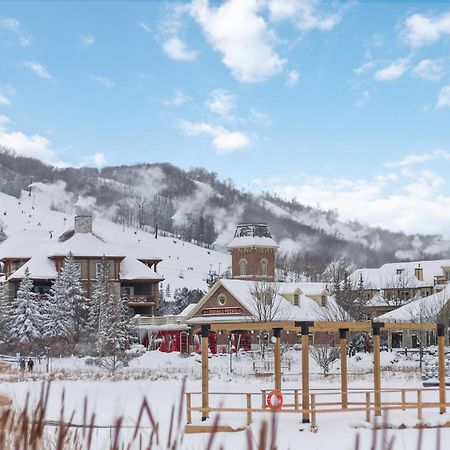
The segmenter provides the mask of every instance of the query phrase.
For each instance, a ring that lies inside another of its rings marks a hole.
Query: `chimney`
[[[423,268],[421,268],[420,263],[416,269],[415,267],[415,276],[419,281],[423,281]]]
[[[74,221],[74,229],[75,233],[92,233],[92,215],[76,215]]]

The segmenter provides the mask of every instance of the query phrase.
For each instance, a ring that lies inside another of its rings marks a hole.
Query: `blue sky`
[[[50,163],[78,165],[110,165],[168,161],[183,168],[203,166],[235,181],[238,186],[254,191],[271,190],[305,203],[338,210],[344,220],[359,219],[371,224],[409,232],[450,234],[450,190],[448,179],[450,164],[450,5],[445,2],[322,2],[311,0],[229,0],[221,2],[194,0],[190,2],[4,2],[0,3],[0,142]]]

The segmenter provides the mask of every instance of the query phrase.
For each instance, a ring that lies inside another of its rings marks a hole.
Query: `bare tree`
[[[283,307],[283,300],[279,293],[279,286],[275,283],[269,283],[264,281],[252,283],[250,286],[250,291],[252,298],[252,307],[254,311],[253,320],[257,322],[271,322],[275,320],[287,320],[290,312]],[[263,358],[268,345],[269,333],[265,330],[261,330],[257,334],[262,354]]]
[[[309,351],[311,356],[323,371],[324,375],[327,376],[329,372],[330,367],[332,363],[340,358],[340,350],[336,347],[332,347],[328,345],[324,345],[320,346],[314,346],[310,347]]]
[[[389,305],[393,306],[398,307],[402,306],[407,303],[412,299],[409,294],[410,294],[414,281],[414,276],[410,272],[405,269],[399,269],[396,275],[392,275],[391,279],[388,282],[384,284],[384,291],[387,291],[387,295],[385,295],[386,300]]]

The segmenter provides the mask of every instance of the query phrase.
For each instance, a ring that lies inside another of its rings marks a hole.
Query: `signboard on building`
[[[238,307],[228,307],[226,308],[206,308],[202,310],[202,315],[223,315],[238,314],[242,314],[242,308]]]

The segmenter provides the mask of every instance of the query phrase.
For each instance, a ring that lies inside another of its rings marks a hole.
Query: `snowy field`
[[[95,368],[85,365],[83,359],[77,358],[53,359],[50,364],[55,375],[50,387],[49,406],[46,415],[46,420],[58,420],[61,413],[61,397],[65,393],[64,416],[67,421],[75,410],[72,423],[82,423],[84,403],[87,398],[89,415],[95,413],[95,424],[107,427],[113,425],[119,416],[124,418],[124,428],[121,435],[123,442],[128,442],[134,430],[142,400],[146,398],[159,426],[163,449],[169,430],[171,407],[179,402],[183,377],[187,377],[186,391],[199,392],[201,388],[199,357],[182,358],[177,353],[165,354],[155,351],[146,354],[132,361],[129,368],[112,378]],[[277,442],[279,449],[294,449],[298,448],[348,450],[354,448],[356,434],[360,435],[360,450],[372,448],[372,432],[364,421],[364,412],[318,414],[318,432],[313,434],[308,426],[302,425],[298,414],[281,414],[277,416],[278,421]],[[211,376],[210,393],[250,392],[258,393],[263,389],[273,389],[273,379],[254,377],[251,357],[233,357],[233,375],[229,371],[229,355],[210,358]],[[383,388],[422,388],[417,362],[412,359],[397,356],[385,351],[382,355],[383,371]],[[21,376],[16,369],[2,375],[3,381],[0,385],[0,392],[10,396],[19,409],[23,405],[29,392],[32,404],[38,401],[42,385],[42,379],[46,378],[44,360],[34,374]],[[361,354],[349,359],[349,388],[372,389],[371,355]],[[377,431],[378,444],[395,436],[393,450],[416,448],[419,431],[412,429]],[[334,365],[331,376],[324,377],[311,359],[311,389],[337,389],[339,385],[339,364]],[[216,434],[212,448],[237,449],[247,449],[246,432]],[[286,356],[291,362],[291,370],[286,370],[283,379],[283,388],[300,389],[299,352],[291,351]],[[410,426],[417,423],[416,410],[404,412],[394,410],[386,420],[396,426],[403,424]],[[206,448],[209,436],[198,434],[185,435],[182,448],[191,449]],[[224,406],[245,405],[242,397],[231,397],[220,394],[211,396],[211,404],[217,406],[222,402]],[[107,448],[112,433],[109,428],[94,430],[95,449]],[[247,420],[244,413],[229,413],[221,417],[221,423],[234,426],[244,426]],[[423,431],[423,449],[435,449],[437,434],[436,428]],[[440,416],[435,409],[424,409],[424,421],[433,424],[450,419],[450,415]],[[262,420],[271,420],[271,413],[254,415],[250,429],[256,441]],[[450,429],[442,429],[440,439],[444,444],[450,441]],[[148,417],[140,424],[147,428],[142,429],[143,436],[148,436],[151,430]],[[199,413],[193,413],[193,423],[200,424]],[[200,396],[193,396],[193,405],[199,405]],[[336,401],[336,397],[329,396],[331,401]],[[394,396],[400,394],[387,394],[395,400]],[[187,419],[183,416],[183,426]]]

